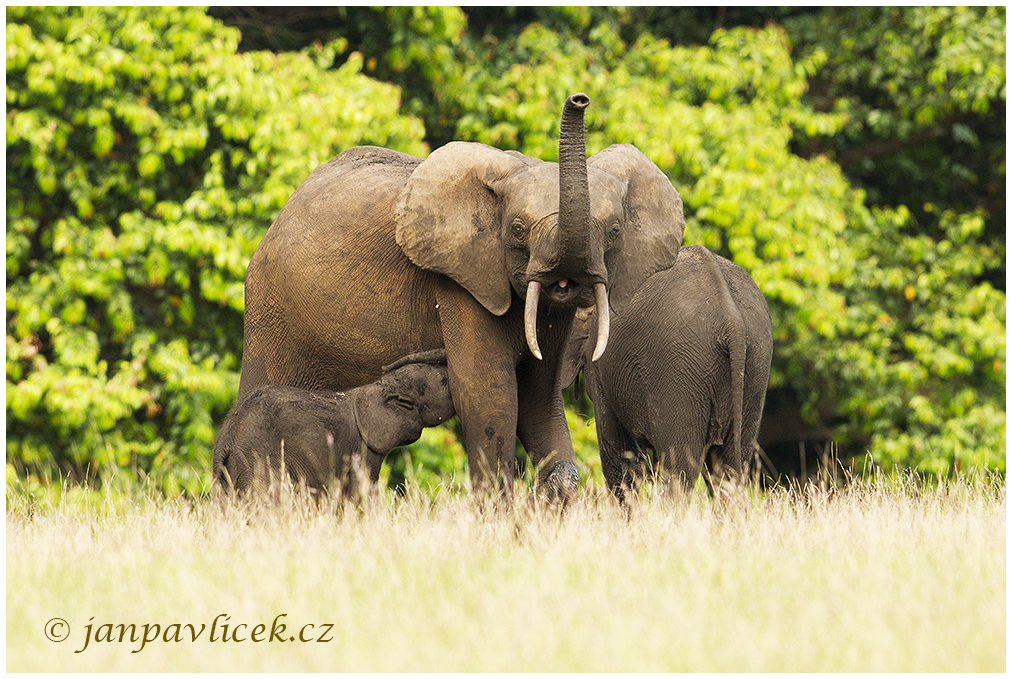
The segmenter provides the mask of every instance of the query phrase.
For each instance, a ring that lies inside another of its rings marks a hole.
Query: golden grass
[[[630,518],[591,485],[561,518],[521,499],[513,513],[478,512],[467,497],[388,496],[366,511],[313,510],[297,504],[224,511],[212,503],[141,498],[134,503],[34,505],[7,490],[7,671],[177,670],[182,671],[1005,671],[1006,520],[1004,479],[950,482],[931,488],[910,477],[896,481],[854,482],[838,490],[802,489],[755,492],[718,506],[701,494],[677,503],[646,493]],[[263,639],[281,614],[286,638],[302,634],[313,641],[251,641],[254,625],[264,623]],[[59,644],[46,639],[46,623],[56,616],[67,621],[70,637]],[[145,625],[159,624],[160,639],[140,646]],[[239,641],[222,641],[221,624],[242,627]],[[207,626],[198,641],[171,624]],[[92,624],[92,640],[85,647],[87,624]]]

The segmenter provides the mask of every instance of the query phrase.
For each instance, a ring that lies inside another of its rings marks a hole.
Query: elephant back
[[[307,231],[337,228],[353,228],[357,225],[366,225],[371,228],[385,226],[392,227],[392,220],[382,218],[384,211],[389,212],[393,202],[410,175],[421,161],[419,158],[385,148],[366,146],[348,149],[315,169],[292,195],[270,228],[267,237],[304,236]]]
[[[407,354],[441,346],[441,331],[435,307],[435,276],[414,266],[395,243],[394,213],[397,196],[421,159],[379,147],[359,147],[345,151],[316,169],[297,189],[269,229],[248,266],[245,285],[244,350],[240,397],[265,384],[283,384],[309,389],[346,389],[373,381],[382,374],[382,367]]]

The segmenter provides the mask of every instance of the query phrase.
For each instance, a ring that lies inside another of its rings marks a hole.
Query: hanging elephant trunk
[[[560,127],[559,150],[559,207],[558,220],[559,262],[551,269],[555,280],[548,282],[558,297],[569,286],[592,285],[598,320],[598,334],[593,360],[597,360],[606,348],[609,331],[609,309],[602,244],[592,242],[592,226],[584,127],[584,111],[590,103],[589,97],[581,92],[570,96],[565,102]],[[536,358],[542,358],[537,340],[536,321],[542,282],[532,277],[528,285],[525,309],[525,329],[528,346]]]

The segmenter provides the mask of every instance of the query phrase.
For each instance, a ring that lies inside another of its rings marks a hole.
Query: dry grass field
[[[804,671],[1004,671],[1006,667],[1006,504],[1004,479],[947,482],[937,487],[909,477],[828,488],[817,486],[759,492],[717,505],[701,493],[678,503],[646,493],[629,517],[591,484],[561,517],[521,499],[514,512],[478,512],[469,498],[409,491],[406,499],[385,494],[368,510],[309,509],[298,504],[223,511],[211,501],[159,500],[143,495],[130,501],[97,501],[68,492],[58,504],[34,502],[8,487],[6,551],[7,671],[16,671]]]

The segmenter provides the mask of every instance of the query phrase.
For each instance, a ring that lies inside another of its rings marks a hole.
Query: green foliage
[[[982,238],[984,215],[944,212],[938,216],[946,235],[939,241],[927,235],[905,233],[909,218],[905,209],[873,212],[872,222],[852,236],[854,271],[845,283],[846,311],[837,337],[830,392],[839,401],[839,413],[848,420],[838,430],[842,440],[867,441],[873,460],[942,474],[976,467],[1005,469],[1005,295],[986,282],[977,282],[984,268],[993,262],[998,252]]]
[[[468,49],[464,36],[468,21],[463,11],[458,7],[407,6],[377,7],[357,6],[293,8],[292,7],[213,7],[209,13],[243,29],[240,50],[296,50],[318,43],[325,44],[342,40],[363,55],[364,69],[369,75],[402,87],[406,94],[402,110],[424,120],[426,140],[435,148],[451,141],[456,115],[453,104],[437,97],[435,90],[443,91],[447,79],[459,77],[458,62],[468,57],[459,51]],[[336,55],[335,65],[342,63],[351,56],[347,53]]]
[[[987,113],[996,102],[1005,97],[1004,57],[1005,53],[1004,7],[919,7],[915,8],[867,7],[857,11],[835,10],[806,16],[790,22],[799,43],[805,45],[805,52],[825,52],[829,65],[814,78],[824,103],[848,113],[846,132],[850,142],[864,135],[905,138],[958,112]]]
[[[1005,240],[1005,7],[865,7],[827,10],[790,19],[786,24],[802,55],[825,54],[826,65],[813,75],[810,99],[818,109],[840,112],[846,121],[841,131],[831,136],[810,135],[799,142],[806,154],[827,153],[867,190],[869,202],[879,205],[908,205],[920,229],[944,237],[938,211],[922,208],[929,204],[967,213],[983,207],[990,240]],[[993,279],[1004,279],[1003,258],[991,267],[1002,272]]]
[[[434,496],[442,492],[456,493],[467,487],[467,455],[459,440],[455,421],[440,426],[423,429],[420,439],[408,447],[392,451],[383,466],[380,483],[393,488],[400,493],[404,493],[409,484],[415,484],[418,488],[425,489]]]
[[[261,237],[292,191],[314,167],[346,147],[367,142],[424,154],[421,122],[399,114],[398,89],[361,75],[362,60],[353,56],[339,70],[327,71],[342,44],[321,45],[298,54],[236,53],[239,35],[197,9],[127,8],[10,8],[7,14],[7,458],[18,470],[51,479],[57,474],[84,481],[116,472],[134,480],[152,476],[168,492],[197,492],[207,480],[215,429],[235,397],[241,355],[244,268]]]
[[[596,428],[593,421],[583,416],[574,408],[567,407],[565,412],[571,435],[581,486],[591,483],[595,483],[600,487],[604,487],[604,479],[601,465]]]

